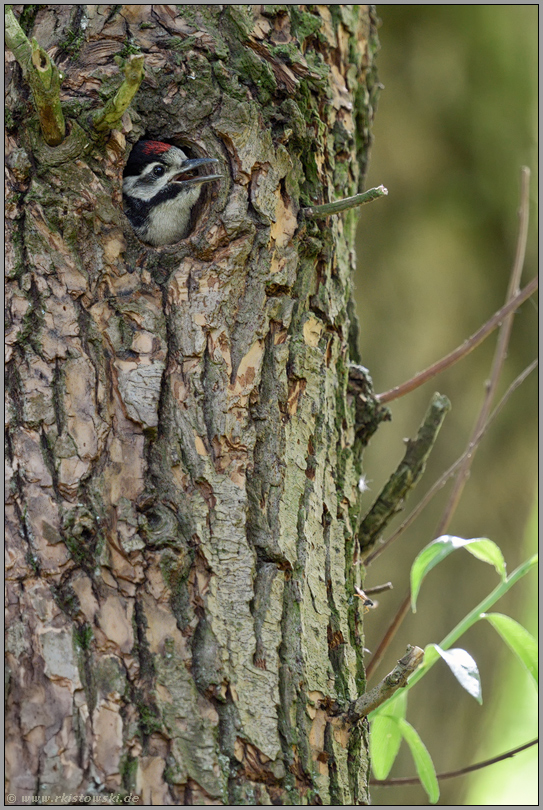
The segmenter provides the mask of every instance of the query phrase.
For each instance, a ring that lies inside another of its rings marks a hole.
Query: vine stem
[[[436,775],[438,780],[444,780],[457,777],[489,766],[496,763],[515,756],[517,754],[539,743],[537,737],[536,739],[494,757],[457,770],[445,772]],[[383,787],[405,785],[416,785],[421,783],[419,777],[398,777],[384,780],[370,779],[370,785]]]
[[[534,555],[523,563],[508,576],[498,584],[496,588],[489,594],[459,622],[438,645],[443,650],[448,650],[474,624],[481,619],[482,615],[488,612],[499,599],[509,591],[511,587],[528,573],[533,568],[537,565],[537,555]],[[426,653],[422,664],[410,679],[405,688],[409,690],[427,673],[440,657],[437,653],[433,654],[431,650]]]

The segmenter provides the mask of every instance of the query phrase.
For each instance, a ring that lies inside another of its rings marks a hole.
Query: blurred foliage
[[[520,166],[527,165],[532,170],[529,242],[522,284],[537,272],[536,202],[537,176],[537,5],[378,5],[381,48],[377,62],[382,89],[374,126],[374,143],[366,187],[385,184],[390,195],[363,208],[360,214],[357,286],[362,361],[371,371],[377,391],[383,391],[408,378],[461,343],[503,304],[516,244]],[[482,441],[461,504],[448,531],[464,537],[488,536],[502,548],[510,571],[526,558],[521,542],[536,483],[537,380],[534,373],[514,395]],[[484,704],[479,708],[442,667],[428,673],[422,694],[413,689],[408,716],[429,749],[438,771],[460,768],[475,761],[485,734],[485,757],[506,750],[497,729],[491,734],[485,717],[491,716],[504,676],[497,664],[505,661],[500,641],[489,626],[474,626],[462,644],[477,661],[482,677]],[[414,436],[433,391],[448,395],[453,405],[418,491],[411,498],[408,509],[463,450],[481,405],[495,345],[495,335],[466,360],[412,394],[391,404],[393,423],[382,425],[365,454],[364,467],[371,490],[364,497],[368,508],[404,453],[403,437]],[[421,646],[439,639],[497,583],[488,567],[453,555],[424,586],[416,616],[407,616],[376,676],[389,671],[409,643]],[[374,651],[407,589],[409,568],[418,551],[431,540],[448,492],[447,487],[405,535],[367,569],[367,586],[393,580],[394,590],[379,596],[380,606],[366,618],[366,646]],[[500,388],[501,394],[537,353],[537,312],[531,300],[517,314]],[[373,804],[427,804],[420,788],[373,788]],[[536,605],[523,606],[521,589],[513,589],[496,607],[529,627]],[[468,778],[443,782],[440,804],[462,804]],[[409,753],[399,756],[395,775],[412,775]]]
[[[476,758],[480,761],[494,755],[498,739],[505,750],[512,749],[537,737],[537,696],[535,688],[531,688],[525,675],[518,663],[507,651],[503,651],[502,683],[497,693],[492,713],[486,716]],[[518,757],[472,775],[467,786],[466,803],[472,805],[483,804],[513,806],[517,804],[538,805],[538,786],[539,753],[536,745]],[[538,548],[538,505],[535,501],[524,541],[525,557],[536,553]],[[526,605],[536,604],[538,596],[536,579],[532,577],[524,583],[524,600]],[[537,612],[528,610],[528,629],[537,638]]]

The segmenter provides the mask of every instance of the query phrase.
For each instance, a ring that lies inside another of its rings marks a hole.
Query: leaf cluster
[[[482,700],[481,679],[476,662],[466,650],[452,646],[472,625],[481,620],[487,620],[515,655],[537,687],[538,681],[538,647],[536,639],[519,623],[505,614],[488,612],[509,589],[537,566],[538,558],[535,554],[507,577],[505,560],[498,545],[487,538],[466,539],[445,534],[431,542],[418,554],[411,568],[411,600],[414,613],[422,583],[430,571],[455,551],[463,548],[476,558],[494,567],[500,578],[498,586],[459,622],[439,644],[432,643],[426,646],[423,664],[411,678],[406,687],[377,709],[370,715],[371,727],[371,755],[373,772],[376,779],[383,780],[389,775],[403,739],[408,744],[419,778],[432,804],[439,800],[439,784],[431,757],[417,732],[406,720],[408,691],[440,660],[445,662],[461,686],[481,704]]]

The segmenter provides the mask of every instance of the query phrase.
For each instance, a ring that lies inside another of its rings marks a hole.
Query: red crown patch
[[[148,155],[158,155],[170,149],[171,145],[162,142],[154,141],[144,141],[142,143],[141,150],[143,154]]]

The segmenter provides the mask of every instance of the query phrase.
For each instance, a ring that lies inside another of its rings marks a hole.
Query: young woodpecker
[[[200,196],[202,184],[211,182],[222,176],[218,174],[200,175],[196,172],[201,166],[219,162],[212,158],[189,159],[180,148],[162,142],[141,140],[132,148],[123,175],[123,193],[124,211],[138,237],[143,241],[153,246],[161,246],[175,243],[187,236],[190,230],[193,209]]]

